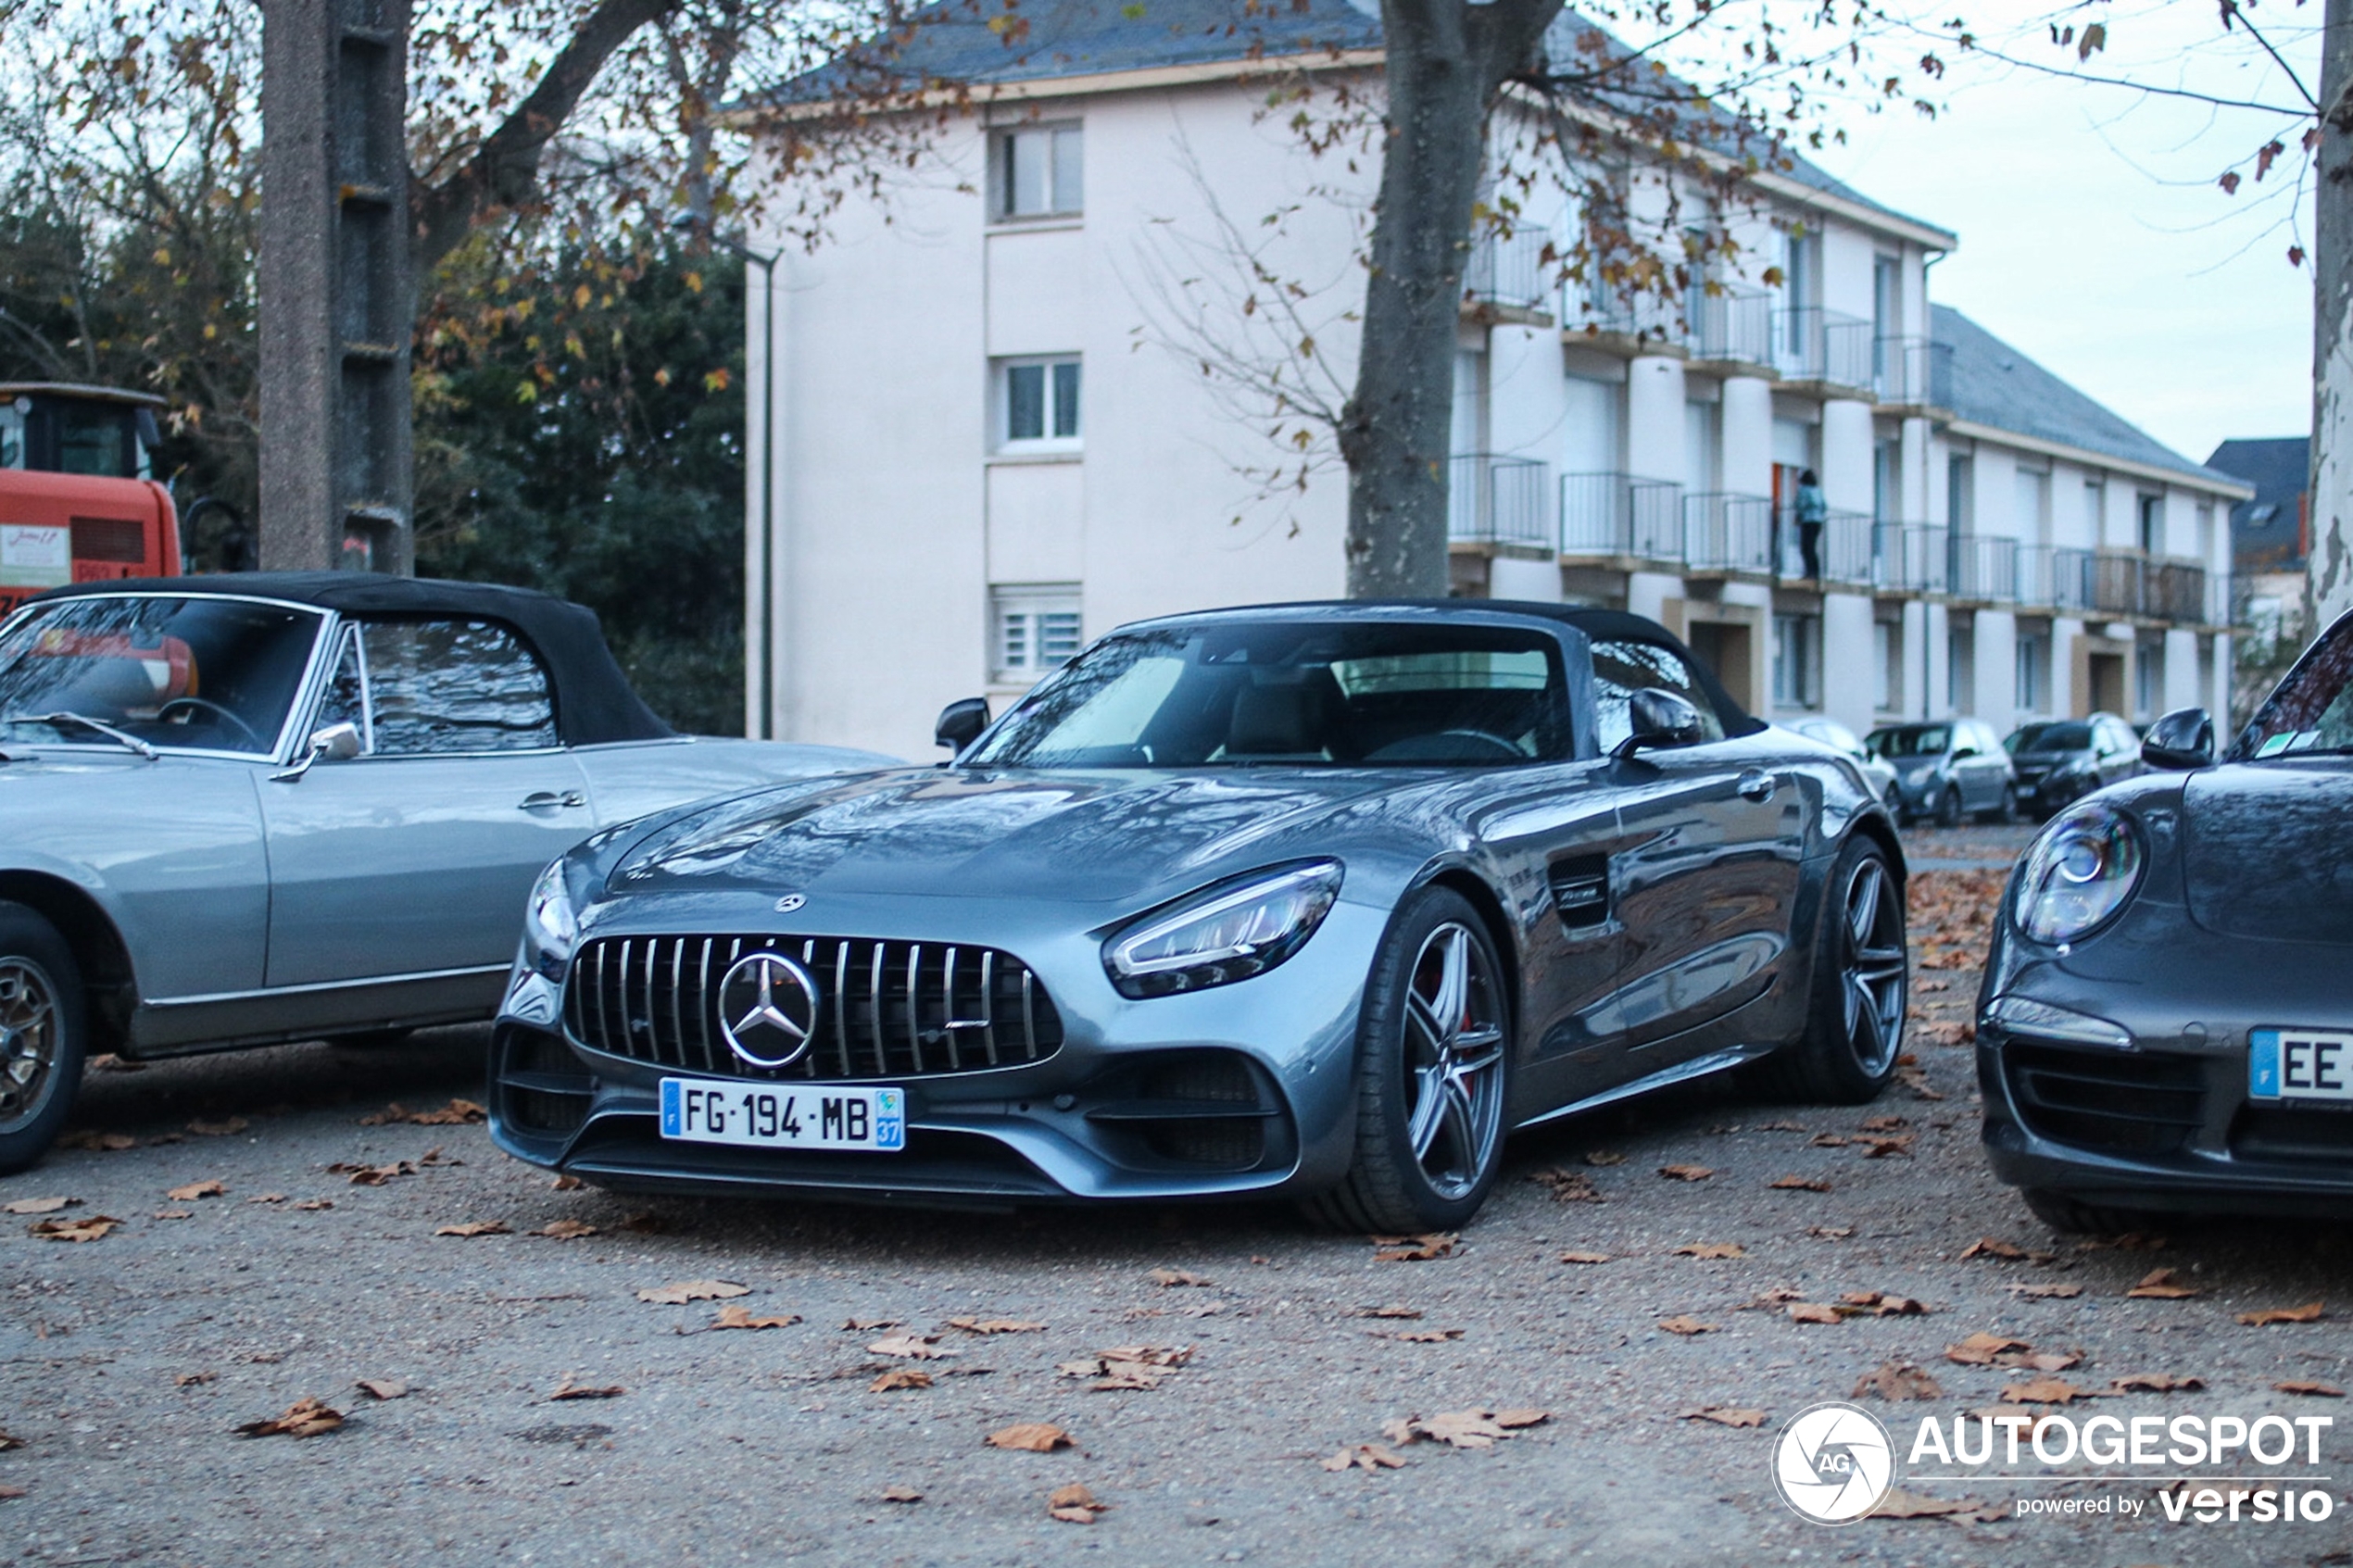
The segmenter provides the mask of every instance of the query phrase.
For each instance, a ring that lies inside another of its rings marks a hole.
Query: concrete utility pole
[[[410,0],[264,0],[263,197],[260,222],[260,558],[264,569],[412,571],[409,196],[405,139],[405,73]]]
[[[2324,19],[2320,103],[2323,104],[2314,206],[2314,406],[2306,637],[2315,635],[2353,606],[2353,0],[2326,0]]]

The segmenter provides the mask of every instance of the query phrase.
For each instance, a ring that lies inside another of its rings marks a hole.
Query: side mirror
[[[2142,759],[2152,767],[2170,770],[2191,770],[2211,765],[2214,759],[2214,730],[2210,716],[2204,709],[2191,708],[2168,712],[2151,726],[2140,747]]]
[[[1629,734],[1614,748],[1613,756],[1628,759],[1640,749],[1667,748],[1695,744],[1702,738],[1703,727],[1699,711],[1681,695],[1661,688],[1645,688],[1635,691],[1629,699]]]
[[[272,776],[274,782],[295,782],[301,778],[320,760],[346,760],[359,757],[362,749],[360,734],[356,725],[345,721],[322,727],[312,734],[303,759],[294,767]]]
[[[1957,761],[1974,758],[1980,755],[1978,749],[1973,746],[1964,744],[1954,748],[1951,754],[1953,759]]]
[[[973,697],[951,702],[942,710],[936,724],[935,743],[959,755],[988,728],[991,717],[986,698]]]

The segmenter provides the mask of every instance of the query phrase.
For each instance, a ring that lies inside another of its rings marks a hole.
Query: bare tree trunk
[[[2317,154],[2313,261],[2315,277],[2313,445],[2310,486],[2311,539],[2308,569],[2306,634],[2312,635],[2353,607],[2353,0],[2326,0],[2322,75],[2322,142]]]
[[[1346,589],[1351,597],[1442,596],[1447,591],[1448,468],[1453,363],[1462,284],[1490,110],[1504,81],[1523,68],[1563,0],[1503,0],[1474,6],[1464,0],[1382,0],[1386,88],[1386,140],[1355,388],[1342,416],[1337,442],[1351,471]]]

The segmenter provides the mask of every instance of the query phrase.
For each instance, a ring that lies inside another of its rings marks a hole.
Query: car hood
[[[2309,760],[2228,764],[2190,774],[2183,788],[2183,806],[2186,827],[2184,871],[2188,906],[2196,923],[2215,933],[2245,937],[2353,945],[2353,835],[2346,826],[2353,817],[2353,758],[2315,758]]]
[[[632,847],[607,877],[614,894],[755,890],[783,893],[1039,897],[1083,903],[1122,903],[1170,894],[1221,874],[1306,852],[1299,835],[1350,801],[1400,787],[1393,775],[1294,771],[1167,773],[1148,771],[994,772],[923,769],[873,774],[744,796],[675,819]]]

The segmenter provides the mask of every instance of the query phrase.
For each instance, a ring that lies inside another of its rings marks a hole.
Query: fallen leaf
[[[2290,1323],[2308,1323],[2317,1321],[2323,1315],[2323,1302],[2315,1300],[2297,1307],[2287,1309],[2270,1309],[2239,1314],[2237,1320],[2240,1323],[2252,1326],[2262,1326]]]
[[[2127,1298],[2171,1299],[2195,1297],[2202,1293],[2199,1288],[2182,1284],[2173,1269],[2160,1268],[2152,1271],[2143,1277],[2139,1283],[2126,1292]]]
[[[895,1368],[885,1372],[869,1384],[868,1391],[874,1393],[928,1388],[934,1386],[934,1379],[929,1373],[914,1368]]]
[[[19,1499],[29,1495],[27,1488],[9,1485],[0,1485],[0,1500]]]
[[[1598,1264],[1612,1261],[1612,1255],[1601,1252],[1570,1250],[1558,1253],[1558,1261],[1564,1263],[1579,1264]]]
[[[1946,1359],[1958,1364],[1972,1365],[1991,1365],[1998,1355],[2009,1351],[2022,1351],[2030,1348],[2028,1342],[1981,1331],[1957,1343],[1945,1347],[1944,1354]]]
[[[1327,1472],[1343,1472],[1353,1467],[1375,1472],[1403,1467],[1408,1461],[1403,1456],[1384,1446],[1369,1443],[1359,1443],[1344,1448],[1320,1463]]]
[[[1676,1254],[1689,1256],[1700,1260],[1720,1260],[1745,1257],[1745,1248],[1740,1243],[1721,1243],[1687,1245],[1672,1249]]]
[[[47,1197],[17,1199],[2,1206],[7,1213],[26,1216],[51,1213],[68,1207],[80,1206],[83,1199],[71,1197]]]
[[[1853,1141],[1844,1135],[1826,1132],[1816,1134],[1809,1141],[1809,1147],[1820,1147],[1824,1148],[1843,1147]]]
[[[582,1238],[598,1234],[598,1227],[576,1220],[566,1218],[553,1221],[538,1230],[528,1234],[549,1238],[566,1240]]]
[[[338,1162],[326,1167],[328,1173],[346,1174],[351,1185],[380,1186],[394,1179],[415,1173],[416,1166],[412,1161],[397,1160],[382,1165],[373,1166],[346,1162]]]
[[[441,1167],[449,1168],[461,1167],[465,1162],[461,1160],[445,1159],[442,1146],[435,1146],[418,1158],[417,1164],[421,1167]]]
[[[1010,1319],[980,1319],[973,1317],[957,1317],[949,1320],[950,1325],[967,1333],[981,1336],[1044,1331],[1048,1325],[1042,1323]]]
[[[125,1134],[84,1129],[67,1133],[57,1139],[57,1148],[82,1149],[94,1151],[123,1151],[136,1147],[136,1138]]]
[[[1885,1133],[1897,1131],[1909,1125],[1908,1120],[1901,1115],[1882,1114],[1867,1118],[1859,1123],[1861,1130],[1868,1132]]]
[[[1187,1287],[1207,1287],[1213,1285],[1211,1280],[1186,1271],[1165,1268],[1156,1268],[1149,1272],[1149,1277],[1162,1288]]]
[[[503,1222],[494,1220],[464,1223],[437,1227],[434,1235],[471,1238],[486,1236],[500,1236],[511,1234],[509,1228]]]
[[[2072,1283],[2039,1283],[2035,1284],[2013,1284],[2007,1286],[2014,1295],[2027,1298],[2073,1298],[2081,1296],[2082,1286]]]
[[[1404,1417],[1384,1424],[1383,1433],[1400,1447],[1423,1439],[1445,1443],[1455,1448],[1481,1449],[1492,1447],[1496,1440],[1515,1436],[1518,1429],[1549,1421],[1550,1411],[1532,1410],[1502,1411],[1478,1409],[1438,1413],[1428,1418]]]
[[[1841,1240],[1852,1237],[1856,1234],[1853,1226],[1831,1226],[1815,1225],[1807,1227],[1807,1234],[1819,1239]]]
[[[1668,1332],[1680,1336],[1691,1336],[1714,1330],[1718,1325],[1705,1323],[1688,1314],[1680,1314],[1659,1321],[1658,1327]]]
[[[194,1210],[172,1209],[155,1210],[151,1217],[156,1220],[162,1221],[188,1220],[194,1217]]]
[[[270,1205],[280,1204],[285,1202],[288,1195],[283,1193],[270,1192],[250,1197],[245,1200],[248,1204]]]
[[[1457,1248],[1458,1238],[1454,1233],[1426,1233],[1413,1236],[1376,1236],[1371,1238],[1376,1245],[1375,1261],[1430,1261],[1453,1255]]]
[[[473,1124],[486,1122],[486,1109],[479,1104],[464,1098],[453,1098],[441,1110],[410,1115],[407,1120],[414,1124],[426,1126]]]
[[[1929,1308],[1918,1299],[1880,1291],[1842,1293],[1838,1310],[1850,1315],[1866,1313],[1880,1316],[1908,1316],[1928,1315]]]
[[[21,1449],[27,1446],[26,1440],[0,1431],[0,1452]]]
[[[911,1504],[922,1500],[925,1494],[913,1487],[901,1483],[884,1487],[878,1495],[879,1501],[899,1504]]]
[[[667,1234],[670,1224],[661,1215],[648,1211],[627,1215],[620,1223],[620,1229],[633,1234],[654,1235]]]
[[[1826,1179],[1809,1178],[1795,1174],[1788,1174],[1778,1178],[1768,1185],[1772,1189],[1793,1190],[1806,1190],[1818,1193],[1826,1193],[1832,1190],[1832,1184]]]
[[[620,1386],[589,1386],[574,1385],[568,1379],[548,1396],[549,1401],[563,1401],[609,1399],[623,1396],[626,1389]]]
[[[195,1386],[209,1383],[215,1380],[217,1374],[208,1370],[174,1375],[174,1386],[181,1387]]]
[[[2330,1398],[2344,1398],[2346,1390],[2323,1381],[2298,1379],[2277,1382],[2272,1386],[2277,1390],[2288,1394]]]
[[[1963,1261],[1977,1257],[1985,1257],[2007,1260],[2020,1260],[2027,1256],[2026,1250],[2013,1243],[1983,1235],[1957,1255]]]
[[[1611,1150],[1591,1150],[1583,1156],[1584,1163],[1598,1168],[1616,1166],[1625,1162],[1627,1156],[1621,1152]]]
[[[1074,1444],[1066,1430],[1049,1423],[1021,1423],[989,1433],[985,1439],[988,1445],[1009,1450],[1038,1452],[1050,1452]]]
[[[870,1353],[892,1357],[918,1360],[940,1359],[959,1355],[958,1351],[937,1348],[939,1336],[907,1334],[888,1336],[866,1346]]]
[[[2047,1376],[2035,1378],[2005,1386],[1998,1396],[2002,1401],[2009,1403],[2054,1403],[2064,1404],[2084,1396],[2084,1390],[2061,1379]]]
[[[1896,1488],[1891,1487],[1869,1516],[1899,1519],[1950,1516],[1980,1510],[1984,1506],[1971,1499],[1935,1499]]]
[[[1189,1362],[1193,1352],[1189,1347],[1172,1348],[1145,1346],[1127,1346],[1098,1351],[1090,1358],[1057,1363],[1057,1371],[1063,1376],[1099,1379],[1089,1386],[1089,1391],[1145,1390],[1157,1387],[1164,1374]]]
[[[1906,1134],[1886,1137],[1872,1137],[1857,1140],[1865,1145],[1865,1159],[1879,1159],[1895,1155],[1911,1156],[1915,1135]]]
[[[344,1424],[344,1416],[314,1397],[307,1397],[291,1405],[280,1417],[245,1424],[236,1428],[237,1435],[247,1437],[286,1436],[300,1438],[319,1436],[333,1432]]]
[[[357,1381],[356,1386],[377,1400],[389,1401],[404,1398],[409,1391],[409,1386],[404,1380],[381,1378],[363,1378]]]
[[[1944,1098],[1944,1095],[1929,1085],[1924,1070],[1917,1066],[1898,1067],[1895,1077],[1915,1098],[1928,1101],[1937,1101]]]
[[[1767,1418],[1767,1412],[1759,1409],[1714,1406],[1704,1406],[1682,1412],[1682,1419],[1709,1421],[1730,1427],[1742,1428],[1761,1426]]]
[[[1771,1122],[1756,1123],[1755,1131],[1804,1132],[1808,1130],[1800,1124],[1785,1120],[1778,1120]]]
[[[1409,1331],[1396,1331],[1390,1336],[1402,1342],[1414,1343],[1441,1343],[1463,1338],[1466,1331],[1458,1328]]]
[[[754,1316],[748,1309],[737,1303],[731,1303],[721,1308],[710,1327],[715,1329],[763,1330],[793,1325],[803,1321],[798,1314]]]
[[[1943,1398],[1943,1390],[1934,1378],[1919,1366],[1890,1361],[1858,1381],[1850,1397],[1857,1399],[1871,1395],[1891,1401],[1934,1399]]]
[[[203,1136],[228,1136],[245,1131],[250,1124],[245,1118],[233,1115],[222,1121],[194,1120],[187,1123],[187,1132]]]
[[[1056,1489],[1048,1499],[1048,1516],[1061,1522],[1090,1525],[1110,1505],[1099,1501],[1087,1486],[1076,1484],[1070,1484]]]
[[[884,1318],[853,1318],[847,1319],[841,1326],[844,1332],[869,1332],[900,1326],[901,1320]]]
[[[1766,1310],[1778,1311],[1789,1303],[1804,1300],[1804,1293],[1787,1286],[1776,1286],[1768,1289],[1736,1310]]]
[[[1789,1305],[1785,1311],[1791,1321],[1800,1323],[1836,1324],[1843,1320],[1836,1307],[1819,1303],[1796,1302]]]
[[[2078,1365],[2082,1356],[2074,1352],[2026,1352],[1999,1355],[1995,1359],[1997,1364],[2024,1368],[2047,1373],[2061,1371]]]
[[[1564,1202],[1580,1201],[1600,1203],[1606,1199],[1585,1173],[1549,1168],[1533,1173],[1529,1179],[1547,1187],[1555,1201]]]
[[[1370,1318],[1390,1319],[1420,1319],[1423,1315],[1422,1310],[1400,1305],[1389,1306],[1360,1310],[1358,1315]]]
[[[334,1206],[333,1199],[314,1198],[296,1202],[293,1206],[296,1210],[309,1211],[317,1211],[332,1210]]]
[[[684,1304],[702,1300],[734,1298],[750,1294],[750,1288],[740,1284],[716,1279],[699,1279],[636,1291],[636,1298],[642,1302],[657,1304]]]
[[[570,1191],[582,1190],[585,1184],[578,1176],[568,1173],[559,1173],[551,1183],[551,1189],[557,1191]]]
[[[2203,1391],[2206,1386],[2201,1377],[2194,1375],[2180,1376],[2161,1374],[2134,1374],[2111,1379],[2112,1386],[2119,1392],[2146,1391],[2150,1392]]]
[[[1695,1164],[1671,1164],[1660,1167],[1658,1173],[1662,1177],[1688,1182],[1697,1182],[1711,1178],[1717,1173],[1711,1168]]]
[[[105,1215],[95,1215],[75,1220],[52,1219],[37,1221],[28,1228],[28,1235],[47,1239],[69,1242],[91,1242],[101,1238],[124,1223],[120,1219]]]

